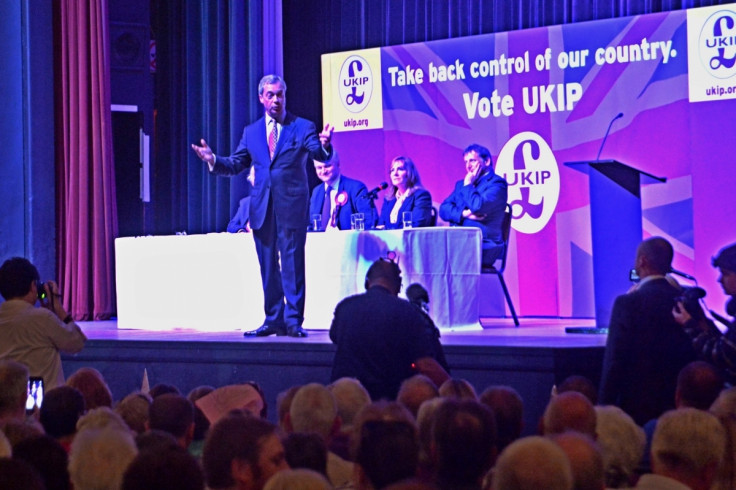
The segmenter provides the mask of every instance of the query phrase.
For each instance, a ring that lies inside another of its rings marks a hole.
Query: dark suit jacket
[[[278,217],[279,226],[287,228],[305,228],[308,221],[309,190],[306,169],[306,164],[314,159],[324,160],[332,157],[331,150],[327,156],[322,148],[314,123],[287,112],[272,162],[270,157],[266,135],[265,116],[245,128],[240,142],[235,152],[228,157],[217,155],[213,173],[224,175],[234,175],[249,168],[251,164],[255,166],[255,185],[251,192],[250,221],[252,229],[260,229],[265,219],[269,198],[272,198],[274,214]]]
[[[629,414],[637,424],[642,425],[651,419],[659,417],[664,411],[674,408],[676,381],[679,371],[696,357],[690,340],[681,327],[674,320],[671,312],[680,291],[663,278],[655,278],[642,284],[636,291],[617,297],[613,306],[604,358],[599,403],[617,405]]]
[[[355,213],[363,213],[365,217],[365,225],[366,229],[373,227],[375,223],[374,215],[370,200],[365,197],[367,190],[366,186],[362,182],[341,175],[338,187],[338,193],[345,191],[349,200],[344,205],[339,208],[336,218],[336,223],[339,230],[347,230],[351,229],[351,215]],[[316,214],[321,214],[322,209],[325,196],[325,184],[323,183],[313,189],[310,204],[310,216]]]
[[[390,215],[395,203],[395,199],[387,200],[384,199],[382,206],[378,225],[385,225],[385,229],[398,229],[403,228],[402,212],[408,211],[412,211],[412,227],[423,227],[430,226],[432,221],[432,201],[430,193],[424,189],[416,189],[413,193],[406,198],[402,204],[399,211],[396,223],[391,223],[390,219]]]
[[[457,182],[453,192],[441,205],[439,211],[440,217],[454,226],[476,227],[481,229],[483,238],[484,264],[495,259],[503,250],[502,223],[507,201],[507,181],[491,171],[479,178],[478,182],[474,185],[465,186],[463,180]],[[462,218],[462,211],[467,208],[475,214],[484,214],[485,218],[481,221]]]

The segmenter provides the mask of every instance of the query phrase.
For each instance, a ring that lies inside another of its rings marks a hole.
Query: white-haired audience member
[[[569,391],[555,396],[550,400],[544,413],[543,422],[544,435],[559,434],[571,430],[585,434],[595,440],[596,438],[596,412],[590,400],[581,393],[573,391]]]
[[[333,487],[325,477],[316,471],[302,468],[298,469],[290,469],[282,471],[271,477],[265,485],[264,490],[331,490]]]
[[[477,394],[471,383],[466,380],[457,378],[451,378],[443,382],[439,389],[439,396],[446,398],[466,399],[477,400]]]
[[[715,479],[724,453],[726,441],[723,427],[715,416],[703,411],[691,408],[684,408],[667,412],[660,417],[654,435],[652,445],[652,474],[646,474],[641,476],[635,488],[646,489],[681,488],[674,484],[678,482],[685,488],[696,490],[709,490]]]
[[[75,490],[117,490],[121,488],[124,472],[137,453],[137,449],[132,434],[128,431],[107,428],[105,429],[87,429],[77,433],[72,443],[69,458],[69,471],[71,480]]]
[[[572,430],[564,433],[553,435],[551,438],[566,454],[570,463],[574,481],[574,490],[602,490],[606,488],[602,455],[599,446],[588,436]]]
[[[10,360],[0,360],[0,390],[0,428],[7,422],[11,420],[21,422],[25,419],[25,406],[28,395],[28,387],[29,371],[23,364]]]
[[[726,437],[726,448],[724,458],[712,490],[731,490],[736,488],[736,388],[731,387],[723,390],[711,406],[710,410],[719,420],[723,426]]]
[[[646,441],[643,429],[637,425],[631,417],[618,407],[611,405],[607,406],[595,406],[597,417],[596,430],[598,437],[597,442],[602,451],[606,484],[607,488],[624,488],[632,486],[635,482],[636,472],[643,455]]]
[[[126,431],[131,430],[119,414],[108,407],[102,406],[89,411],[78,419],[76,426],[78,432],[89,429],[103,429],[108,428]]]
[[[362,408],[371,403],[370,396],[364,386],[355,378],[344,377],[339,379],[327,386],[332,393],[337,404],[338,415],[341,421],[341,425],[339,431],[334,434],[329,444],[329,450],[346,460],[352,460],[350,449],[352,442],[354,419]]]
[[[301,387],[295,394],[290,406],[288,424],[292,432],[316,433],[321,436],[328,446],[333,436],[339,432],[341,422],[337,412],[337,405],[334,397],[328,388],[318,383],[311,383]],[[331,483],[335,486],[346,485],[352,481],[353,469],[353,464],[328,450],[327,459],[327,475]]]
[[[419,407],[426,401],[439,396],[439,390],[433,381],[428,377],[421,374],[417,374],[403,381],[399,389],[397,396],[396,401],[406,407],[415,417],[418,415]]]
[[[510,444],[501,454],[496,463],[492,484],[493,490],[573,490],[573,476],[569,460],[562,449],[556,444],[550,440],[539,436],[530,436],[518,440]]]

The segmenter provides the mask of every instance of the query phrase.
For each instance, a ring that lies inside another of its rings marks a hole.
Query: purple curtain
[[[110,80],[107,0],[61,0],[55,5],[56,47],[56,103],[57,235],[58,242],[57,273],[65,307],[76,320],[102,320],[112,316],[116,308],[114,281],[114,239],[117,234],[117,211],[116,207],[110,107]]]

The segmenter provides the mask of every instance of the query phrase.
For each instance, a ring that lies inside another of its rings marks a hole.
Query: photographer
[[[703,360],[710,362],[724,370],[727,377],[732,384],[736,382],[736,320],[732,319],[725,334],[720,333],[711,319],[706,318],[698,304],[686,305],[680,300],[672,312],[676,322],[683,326],[685,332],[693,340],[693,346]],[[712,264],[720,270],[719,280],[725,293],[731,297],[726,306],[727,313],[732,317],[736,316],[736,243],[722,249],[713,260]]]
[[[63,385],[64,377],[59,352],[75,353],[81,351],[86,340],[85,336],[62,305],[58,287],[52,280],[41,284],[38,271],[32,263],[24,258],[17,257],[6,260],[0,267],[0,293],[6,301],[0,304],[0,359],[11,359],[27,366],[31,376],[43,377],[46,390]],[[40,299],[40,308],[35,306]]]

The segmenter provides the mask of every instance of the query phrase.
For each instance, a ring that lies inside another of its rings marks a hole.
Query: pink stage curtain
[[[55,4],[56,119],[56,135],[58,279],[65,307],[76,320],[98,320],[110,318],[115,313],[114,264],[114,239],[117,234],[117,216],[111,130],[109,41],[107,0],[61,0]]]

